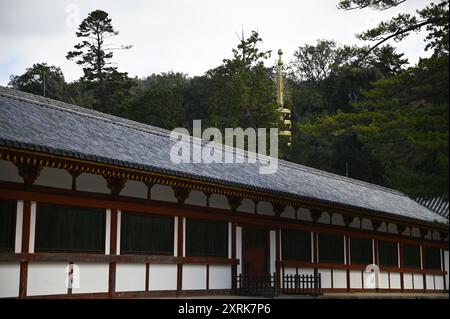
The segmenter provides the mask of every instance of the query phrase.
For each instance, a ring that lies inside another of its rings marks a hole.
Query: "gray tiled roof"
[[[438,196],[437,197],[427,198],[416,198],[415,200],[420,204],[426,207],[436,213],[446,218],[447,219],[449,219],[449,202],[443,198]]]
[[[424,207],[400,192],[371,184],[284,161],[279,162],[278,172],[271,175],[262,175],[258,173],[258,164],[173,164],[169,158],[169,151],[174,142],[169,138],[168,131],[72,105],[34,95],[0,87],[0,145],[16,147],[118,165],[202,180],[280,195],[313,200],[324,203],[362,209],[373,214],[385,214],[395,217],[418,220],[425,222],[448,222],[444,218]]]

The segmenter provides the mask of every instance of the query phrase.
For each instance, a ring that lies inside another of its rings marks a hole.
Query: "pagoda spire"
[[[282,123],[282,126],[279,134],[284,137],[288,140],[288,146],[291,147],[291,113],[290,109],[284,106],[284,78],[283,80],[284,63],[282,59],[283,51],[279,48],[278,53],[279,57],[278,62],[277,88],[277,98],[278,110],[279,110]]]

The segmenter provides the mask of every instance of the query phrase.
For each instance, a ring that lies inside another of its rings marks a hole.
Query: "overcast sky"
[[[285,60],[289,60],[298,46],[307,43],[312,44],[318,39],[333,39],[342,44],[361,44],[354,35],[400,12],[414,12],[430,2],[426,0],[410,0],[396,8],[381,12],[368,9],[347,12],[336,8],[338,0],[135,0],[122,1],[55,0],[0,0],[0,85],[6,85],[11,74],[21,74],[34,63],[43,62],[61,67],[67,81],[73,81],[82,75],[81,67],[65,59],[65,55],[78,41],[75,36],[76,28],[91,10],[101,9],[109,13],[114,27],[121,32],[113,41],[117,44],[133,44],[133,49],[115,52],[114,61],[118,63],[119,70],[128,72],[130,76],[142,76],[171,70],[183,72],[193,75],[201,75],[207,70],[220,64],[223,59],[231,56],[231,50],[238,42],[237,33],[241,33],[242,28],[249,34],[251,30],[258,30],[263,40],[263,49],[276,51],[281,47],[285,53]],[[420,56],[425,56],[423,34],[414,35],[398,44],[398,51],[404,53],[414,65]]]

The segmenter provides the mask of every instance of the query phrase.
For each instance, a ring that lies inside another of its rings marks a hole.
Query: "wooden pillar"
[[[150,264],[148,263],[146,263],[146,271],[145,275],[146,273],[145,280],[145,291],[149,291],[149,285],[150,269]]]
[[[232,259],[236,259],[237,250],[236,235],[236,223],[234,222],[232,222],[232,227],[231,232],[232,230],[231,237],[232,235],[231,246],[231,257]],[[232,266],[232,288],[234,291],[237,287],[237,281],[236,283],[237,277],[237,264],[234,263]]]
[[[314,267],[314,276],[317,276],[318,274],[318,270],[317,265],[319,261],[319,252],[318,237],[318,233],[316,232],[312,232],[313,242],[313,263],[315,264]]]
[[[424,269],[426,268],[425,263],[426,249],[422,244],[420,245],[421,249],[421,255],[422,261],[421,259],[422,269]],[[428,232],[428,230],[422,228],[418,231],[420,231],[420,237],[422,241],[424,240]],[[426,275],[427,274],[423,273],[423,289],[425,293],[427,289],[426,280]]]
[[[28,199],[24,201],[23,212],[22,237],[22,241],[21,252],[25,254],[29,253],[30,232],[31,218],[31,203]],[[25,298],[27,295],[27,286],[28,264],[27,260],[20,263],[20,268],[19,291],[19,298]]]
[[[281,251],[281,241],[280,239],[281,233],[279,228],[277,228],[276,233],[276,238],[275,259],[276,279],[275,277],[276,283],[276,288],[279,289],[280,289],[281,285],[281,278],[280,267],[281,261],[280,257]]]
[[[425,258],[426,250],[424,246],[422,244],[421,247],[421,254],[422,262],[421,260],[422,266],[422,270],[425,269]],[[423,273],[423,289],[425,293],[427,289],[426,280],[426,275],[427,274]]]
[[[441,248],[441,270],[444,271],[445,271],[445,249]],[[445,232],[439,232],[439,237],[442,243],[445,243],[445,238],[447,237],[447,233]],[[448,289],[445,276],[444,274],[443,279],[443,283],[444,291],[446,291]],[[447,276],[449,275],[448,273]],[[448,245],[447,246],[448,248]]]
[[[67,170],[71,176],[72,178],[72,182],[71,189],[72,191],[76,191],[77,185],[77,179],[81,172],[79,169],[73,168]]]
[[[403,247],[403,243],[398,243],[398,247],[399,253],[400,264],[399,266],[401,271],[400,272],[400,277],[401,291],[404,292],[404,276],[403,269],[404,265]]]
[[[350,233],[349,228],[350,230],[350,224],[353,222],[354,218],[353,216],[344,216],[344,222],[346,230],[345,235],[345,256],[346,264],[350,266]],[[351,283],[350,276],[350,269],[351,268],[347,267],[346,272],[346,278],[347,292],[350,292]]]
[[[184,237],[184,217],[180,216],[178,218],[178,234],[177,253],[178,257],[183,257]],[[182,291],[182,284],[183,268],[183,264],[179,261],[177,264],[177,295],[180,295]]]
[[[349,265],[350,265],[350,238],[348,230],[345,236],[345,246],[346,264]],[[350,278],[350,271],[349,267],[347,267],[346,272],[346,276],[347,292],[350,292],[351,285]]]
[[[111,213],[110,234],[110,255],[116,255],[117,253],[117,231],[118,217],[117,210],[115,209],[111,209]],[[109,282],[108,291],[110,296],[110,298],[114,292],[115,294],[116,284],[116,262],[110,262],[109,265]]]

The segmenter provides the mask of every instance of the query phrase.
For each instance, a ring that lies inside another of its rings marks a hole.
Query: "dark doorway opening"
[[[260,276],[269,274],[269,230],[259,228],[243,227],[243,239],[242,243],[243,257],[243,275],[253,275]]]

